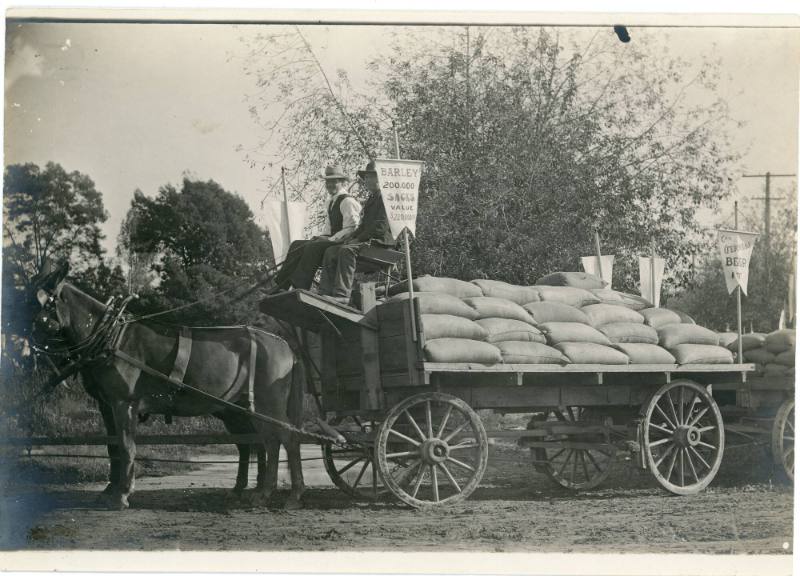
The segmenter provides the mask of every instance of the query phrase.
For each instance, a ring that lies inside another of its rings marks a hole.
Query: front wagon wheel
[[[721,464],[724,447],[724,428],[721,414],[717,405],[706,388],[687,380],[679,380],[662,386],[649,400],[643,414],[641,435],[647,467],[661,486],[674,494],[687,495],[700,492],[715,478]]]
[[[477,487],[485,471],[488,458],[488,439],[480,418],[464,401],[450,395],[441,393],[422,393],[409,398],[392,408],[380,427],[376,447],[376,455],[383,482],[396,497],[407,504],[418,507],[453,503],[467,498]]]

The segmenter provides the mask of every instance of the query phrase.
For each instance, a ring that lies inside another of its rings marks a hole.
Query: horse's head
[[[33,315],[33,331],[34,339],[38,341],[37,335],[42,334],[46,340],[55,336],[70,325],[70,316],[69,309],[62,297],[62,290],[65,284],[65,278],[69,270],[67,263],[54,268],[47,263],[42,268],[42,270],[33,280],[31,289],[39,306],[38,312]]]

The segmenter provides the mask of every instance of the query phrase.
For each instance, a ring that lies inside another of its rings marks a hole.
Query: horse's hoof
[[[127,497],[123,496],[122,496],[118,498],[117,499],[115,503],[117,511],[118,510],[125,510],[129,508],[130,506],[129,502]]]
[[[287,510],[296,510],[303,508],[302,502],[298,499],[293,498],[295,497],[291,497],[285,502],[284,509]]]

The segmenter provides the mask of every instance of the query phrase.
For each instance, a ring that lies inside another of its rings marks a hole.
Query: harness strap
[[[192,341],[191,328],[181,325],[178,337],[178,349],[173,367],[170,373],[170,378],[183,382],[186,372],[192,349]]]
[[[254,398],[254,383],[256,367],[257,344],[254,331],[249,325],[247,329],[250,339],[249,367],[248,374],[248,407],[251,412],[255,413]]]

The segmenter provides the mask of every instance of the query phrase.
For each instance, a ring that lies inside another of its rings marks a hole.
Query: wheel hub
[[[440,439],[435,438],[433,439],[428,439],[421,445],[420,450],[422,458],[427,464],[434,464],[445,461],[449,454],[449,447],[447,443]]]
[[[674,433],[674,440],[680,447],[693,447],[698,445],[701,440],[701,433],[697,427],[693,426],[679,426]]]

